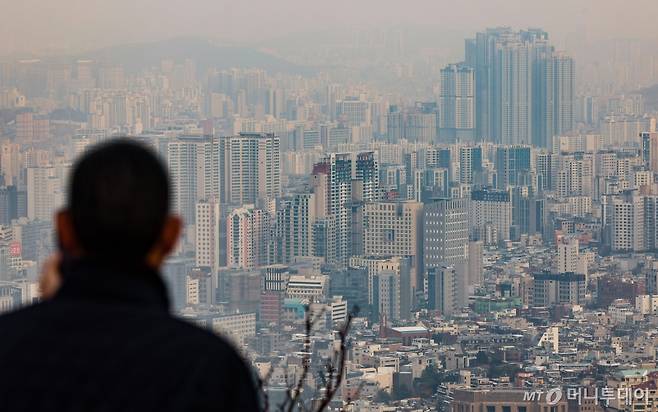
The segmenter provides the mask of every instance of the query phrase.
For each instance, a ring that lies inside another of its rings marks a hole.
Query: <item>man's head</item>
[[[60,244],[64,253],[74,256],[92,257],[123,264],[144,263],[157,268],[174,247],[180,231],[181,223],[177,217],[170,215],[170,187],[166,170],[153,153],[141,145],[125,139],[120,139],[94,148],[77,162],[73,171],[69,188],[67,208],[57,215],[57,227]]]

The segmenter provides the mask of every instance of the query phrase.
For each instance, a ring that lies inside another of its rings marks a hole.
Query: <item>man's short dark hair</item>
[[[71,180],[68,203],[68,209],[71,215],[73,228],[86,256],[109,258],[115,261],[140,261],[146,256],[160,236],[169,211],[170,191],[168,175],[163,165],[153,152],[147,146],[123,138],[99,145],[92,149],[76,163]]]

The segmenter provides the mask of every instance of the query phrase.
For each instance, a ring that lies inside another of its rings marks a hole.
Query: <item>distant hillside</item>
[[[648,110],[658,111],[658,84],[657,84],[641,90],[640,91],[645,101],[645,105]]]
[[[162,59],[171,59],[179,61],[189,58],[195,61],[198,70],[203,70],[214,67],[222,69],[233,68],[261,68],[269,72],[278,72],[296,74],[310,74],[310,69],[297,65],[275,56],[248,47],[221,46],[213,44],[207,40],[192,38],[178,38],[171,40],[129,45],[114,46],[86,53],[76,57],[91,59],[102,63],[121,64],[127,71],[132,72],[159,65]]]

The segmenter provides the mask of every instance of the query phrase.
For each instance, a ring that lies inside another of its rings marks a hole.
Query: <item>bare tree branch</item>
[[[345,363],[347,352],[347,339],[350,326],[355,314],[356,313],[349,313],[345,322],[341,329],[338,332],[340,341],[340,345],[337,353],[334,353],[334,361],[332,361],[326,386],[325,387],[325,392],[316,412],[320,412],[324,411],[332,400],[336,393],[340,389],[345,373]]]
[[[322,368],[318,371],[315,386],[315,392],[322,395],[313,401],[318,403],[312,410],[316,412],[320,412],[325,410],[341,387],[344,378],[347,353],[347,342],[350,326],[359,309],[355,308],[347,317],[345,322],[338,331],[339,342],[339,348],[333,351],[332,356],[328,357]],[[306,314],[304,322],[305,332],[303,346],[301,372],[292,387],[287,372],[285,376],[286,391],[284,400],[277,408],[277,412],[292,412],[297,411],[302,412],[311,411],[302,398],[303,390],[310,373],[312,356],[311,351],[311,336],[315,325],[324,314],[326,309],[322,308],[316,313],[310,313],[310,306],[305,307]],[[259,381],[259,388],[264,394],[265,411],[269,411],[269,402],[265,388],[271,377],[272,368],[268,373],[267,377]],[[353,401],[348,398],[348,405]],[[358,395],[362,385],[357,390]]]
[[[290,395],[291,397],[287,412],[293,412],[295,406],[299,402],[303,387],[310,369],[310,362],[311,338],[312,328],[321,315],[313,316],[309,311],[309,306],[307,305],[305,309],[307,314],[305,317],[305,325],[304,350],[302,357],[302,372],[293,390],[295,392]]]
[[[272,364],[266,375],[262,378],[258,377],[257,388],[258,392],[261,393],[263,401],[263,412],[269,412],[269,396],[267,391],[265,388],[269,382],[273,373],[274,367]]]

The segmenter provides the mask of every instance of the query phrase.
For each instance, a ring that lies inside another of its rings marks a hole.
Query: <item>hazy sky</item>
[[[0,54],[51,49],[87,49],[114,44],[164,39],[184,35],[199,35],[235,41],[255,42],[289,34],[336,29],[380,27],[384,25],[436,25],[437,30],[474,32],[488,26],[509,25],[518,28],[536,26],[545,28],[559,44],[569,37],[606,38],[645,38],[658,39],[658,0],[652,0],[404,0],[259,0],[0,0]]]

